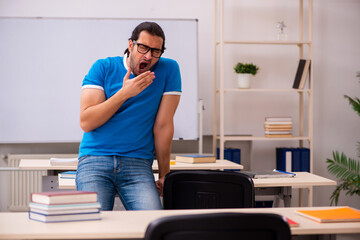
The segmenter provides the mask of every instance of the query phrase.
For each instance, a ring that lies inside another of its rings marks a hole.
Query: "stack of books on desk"
[[[292,118],[290,117],[266,117],[265,120],[264,124],[265,134],[266,137],[292,137]]]
[[[73,221],[96,220],[100,220],[100,205],[97,199],[97,192],[75,191],[65,191],[61,192],[57,191],[58,192],[48,192],[32,193],[31,198],[29,214],[30,219],[42,222],[64,222]]]

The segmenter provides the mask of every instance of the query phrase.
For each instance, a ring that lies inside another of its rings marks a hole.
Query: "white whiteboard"
[[[133,28],[146,19],[100,19],[36,18],[0,18],[0,143],[19,143],[80,142],[82,137],[82,131],[79,125],[80,93],[82,81],[93,63],[98,59],[113,56],[122,56],[126,48]],[[163,28],[166,38],[166,50],[163,56],[177,60],[179,64],[182,78],[182,97],[174,119],[175,126],[174,139],[198,139],[198,115],[197,111],[198,93],[198,79],[197,20],[159,20],[150,19],[156,22]]]

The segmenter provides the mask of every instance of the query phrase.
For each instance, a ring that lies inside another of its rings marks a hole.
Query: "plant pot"
[[[238,77],[237,82],[238,88],[246,88],[244,89],[250,88],[250,86],[251,74],[245,73],[240,73],[239,75],[238,73]]]

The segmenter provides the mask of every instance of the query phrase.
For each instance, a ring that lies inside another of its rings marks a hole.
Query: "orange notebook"
[[[316,210],[296,210],[296,213],[313,220],[321,223],[334,222],[345,222],[360,221],[360,212],[359,210],[348,207],[341,207],[339,208],[324,209]]]

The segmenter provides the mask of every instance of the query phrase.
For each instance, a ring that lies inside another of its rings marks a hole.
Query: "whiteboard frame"
[[[101,20],[108,21],[106,20],[117,21],[136,21],[140,22],[145,21],[154,21],[160,24],[164,22],[177,22],[181,21],[186,22],[194,22],[196,30],[195,36],[196,42],[195,46],[196,52],[193,54],[196,54],[195,65],[196,63],[196,84],[193,84],[193,87],[196,87],[196,102],[194,102],[195,114],[195,119],[197,120],[192,123],[196,126],[196,131],[194,131],[193,137],[189,138],[178,136],[174,135],[174,139],[195,140],[199,139],[200,129],[199,118],[197,109],[198,101],[198,88],[199,82],[198,59],[198,19],[183,19],[175,18],[177,19],[163,18],[159,19],[153,18],[148,18],[144,19],[140,18],[79,18],[73,17],[69,18],[63,17],[0,17],[0,21],[5,20],[70,20],[77,20],[86,21]],[[7,137],[9,136],[2,137],[0,132],[0,143],[61,143],[80,142],[82,137],[82,133],[78,139],[65,138],[61,139],[49,139],[51,138],[45,139],[28,139],[19,137],[11,138]],[[4,105],[9,103],[4,103],[5,99],[0,97],[1,102],[0,104],[1,118],[11,117],[7,113],[4,109]],[[166,38],[166,44],[168,47],[169,32],[162,26],[164,30]],[[118,55],[121,56],[123,49],[120,48],[125,48],[128,46],[123,46],[119,42],[118,46],[120,49]],[[37,118],[35,117],[42,118],[38,114],[31,117]],[[126,40],[131,34],[132,28],[131,31],[126,34],[128,34]],[[87,71],[92,67],[89,64]],[[182,80],[184,84],[184,79],[182,75]],[[0,130],[5,127],[0,126]],[[165,51],[164,57],[167,57]],[[176,120],[176,115],[175,117],[174,123]],[[0,124],[2,122],[0,118]],[[78,104],[80,107],[80,102]],[[171,56],[168,57],[172,58]],[[79,90],[80,92],[80,85]],[[175,126],[176,129],[176,123]]]

